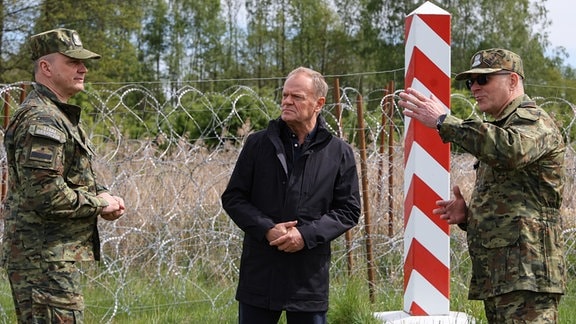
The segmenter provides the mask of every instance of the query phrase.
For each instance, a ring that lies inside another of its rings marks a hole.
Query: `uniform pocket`
[[[480,243],[484,249],[478,250],[476,266],[484,279],[488,280],[493,293],[498,294],[511,283],[517,281],[522,270],[522,251],[526,246],[521,243],[521,226],[518,219],[499,219],[491,222],[492,227],[488,223],[486,228],[479,232]]]
[[[515,220],[502,224],[495,225],[490,228],[484,228],[481,232],[481,238],[482,246],[488,249],[501,248],[513,245],[517,243],[520,237],[520,228],[519,221]]]
[[[76,145],[76,151],[68,170],[66,174],[66,181],[71,187],[75,188],[92,185],[95,181],[91,166],[91,157],[80,145]]]
[[[83,315],[84,303],[83,296],[75,293],[50,291],[51,290],[32,288],[32,315],[34,323],[81,323],[83,319]]]
[[[519,217],[490,231],[486,229],[481,234],[484,250],[478,254],[478,262],[483,268],[483,273],[490,278],[491,284],[494,289],[493,293],[498,294],[504,292],[499,290],[513,285],[516,289],[534,290],[539,286],[546,286],[550,284],[545,282],[549,280],[551,273],[554,278],[561,277],[562,265],[562,259],[555,253],[561,249],[554,249],[554,244],[550,241],[555,241],[557,233],[549,223],[541,219],[526,217]]]

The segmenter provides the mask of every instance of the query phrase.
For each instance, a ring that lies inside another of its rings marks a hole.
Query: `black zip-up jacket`
[[[232,219],[245,233],[240,268],[240,275],[236,299],[247,304],[273,310],[304,311],[324,311],[328,310],[329,271],[331,251],[330,242],[357,224],[361,210],[358,177],[354,153],[349,145],[329,132],[322,117],[318,117],[315,135],[304,144],[300,157],[291,164],[289,158],[293,155],[285,149],[290,140],[284,133],[288,126],[279,119],[270,121],[268,128],[250,135],[241,152],[227,187],[222,196],[223,207]],[[298,220],[297,227],[306,243],[303,250],[293,253],[282,252],[268,242],[265,235],[276,223]]]

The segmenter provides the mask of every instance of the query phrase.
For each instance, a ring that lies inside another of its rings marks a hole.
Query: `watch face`
[[[439,116],[436,122],[436,127],[439,131],[440,129],[442,124],[446,116],[447,115],[442,115],[440,116]]]

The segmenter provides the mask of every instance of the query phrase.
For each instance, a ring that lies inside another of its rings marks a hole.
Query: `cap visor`
[[[468,79],[469,75],[474,74],[487,74],[497,72],[503,70],[502,68],[477,68],[462,72],[456,75],[455,80],[463,80]]]
[[[100,59],[101,57],[100,55],[85,49],[78,49],[74,50],[70,50],[63,52],[62,53],[62,54],[72,58],[83,60],[88,59]]]

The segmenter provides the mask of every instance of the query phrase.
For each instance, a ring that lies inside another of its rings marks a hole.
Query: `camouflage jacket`
[[[517,98],[504,110],[501,118],[490,122],[477,120],[461,120],[453,116],[447,116],[440,130],[442,141],[455,143],[477,158],[475,187],[468,205],[467,226],[468,246],[473,268],[469,295],[470,299],[483,299],[517,290],[556,293],[563,293],[565,288],[565,266],[563,256],[563,246],[561,217],[559,211],[562,201],[565,172],[564,160],[565,146],[562,136],[554,120],[525,95]]]
[[[15,113],[6,131],[4,141],[9,171],[8,186],[8,194],[3,207],[4,229],[2,263],[8,269],[38,268],[39,261],[77,261],[98,259],[100,246],[97,228],[97,217],[107,202],[95,195],[107,191],[104,187],[97,184],[92,167],[93,151],[80,125],[80,107],[59,102],[51,91],[43,85],[34,84],[33,88],[21,106]]]

